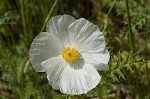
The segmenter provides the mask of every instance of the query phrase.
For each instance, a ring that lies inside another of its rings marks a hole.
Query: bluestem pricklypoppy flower
[[[84,18],[76,19],[69,15],[57,15],[59,16],[52,17],[48,22],[46,28],[46,32],[43,32],[36,36],[33,41],[29,52],[30,56],[30,60],[35,71],[40,72],[46,72],[47,74],[47,78],[49,82],[53,89],[59,90],[63,93],[72,94],[82,94],[86,93],[97,86],[101,79],[101,77],[98,72],[97,70],[108,70],[109,68],[108,63],[110,56],[105,44],[105,39],[102,32],[100,32],[99,27],[95,25]]]

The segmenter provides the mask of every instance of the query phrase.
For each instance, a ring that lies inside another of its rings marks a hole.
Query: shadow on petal
[[[85,64],[84,60],[81,55],[82,54],[80,54],[78,59],[76,61],[72,62],[69,63],[69,65],[73,68],[78,70],[79,69],[83,68],[84,64]]]

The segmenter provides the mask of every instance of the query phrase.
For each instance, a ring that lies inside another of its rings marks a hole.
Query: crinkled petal
[[[66,62],[63,60],[61,56],[57,56],[59,57],[55,57],[48,59],[41,63],[41,64],[46,71],[47,75],[47,80],[48,78],[49,83],[52,87],[52,88],[57,90],[58,88],[59,90],[59,85],[60,77],[63,71],[66,66]]]
[[[92,65],[98,70],[108,70],[109,68],[109,66],[107,65],[109,61],[110,57],[108,50],[104,50],[103,54],[101,51],[101,53],[95,52],[90,52],[92,53],[88,52],[82,53],[82,57],[83,57],[85,62]]]
[[[61,41],[53,34],[45,32],[43,32],[41,33],[35,37],[32,43],[29,51],[30,59],[32,65],[35,70],[35,71],[39,72],[43,72],[45,71],[41,65],[41,61],[42,63],[43,61],[52,57],[54,57],[60,55],[63,48]]]
[[[60,90],[62,93],[73,94],[84,94],[88,92],[90,90],[96,87],[100,81],[101,78],[99,74],[96,69],[92,66],[87,64],[85,64],[82,69],[75,69],[73,68],[69,65],[67,65],[63,72],[61,76],[60,83]]]
[[[81,18],[77,20],[70,25],[68,29],[70,39],[71,43],[71,45],[78,49],[80,53],[87,51],[90,52],[96,52],[101,51],[105,49],[105,42],[103,34],[100,32],[98,27],[92,23],[87,20],[83,18]]]
[[[68,32],[68,28],[70,24],[76,20],[76,19],[69,15],[65,15],[67,14],[63,15],[58,15],[54,17],[53,17],[48,21],[46,29],[48,33],[49,32],[55,34],[63,43],[65,47],[70,45],[69,35]]]

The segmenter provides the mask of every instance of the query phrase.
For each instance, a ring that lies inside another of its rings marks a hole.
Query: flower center
[[[63,59],[67,62],[72,62],[78,59],[78,50],[72,47],[67,47],[62,50],[62,55]]]

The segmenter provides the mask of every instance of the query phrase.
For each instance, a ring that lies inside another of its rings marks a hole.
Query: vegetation
[[[90,99],[94,98],[105,99],[150,99],[150,33],[150,0],[0,0],[0,99],[57,99],[61,98],[78,99]],[[98,25],[100,29],[104,34],[106,38],[107,46],[111,54],[111,58],[109,63],[110,69],[109,71],[99,71],[100,75],[102,75],[102,79],[98,86],[87,94],[78,96],[66,95],[52,89],[47,82],[46,75],[45,73],[38,73],[34,71],[29,61],[29,49],[32,41],[34,37],[42,31],[45,31],[45,24],[50,17],[60,14],[68,14],[74,16],[75,18],[79,18],[83,17]]]

